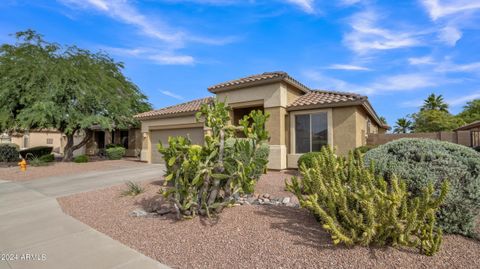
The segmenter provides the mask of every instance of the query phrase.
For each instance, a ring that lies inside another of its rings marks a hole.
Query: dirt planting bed
[[[91,171],[109,170],[138,165],[147,165],[142,163],[131,160],[97,160],[86,163],[62,162],[55,162],[45,166],[34,167],[32,166],[28,166],[25,172],[20,171],[19,166],[0,167],[0,179],[2,180],[21,181],[44,178],[45,177],[66,175]]]
[[[218,219],[196,218],[192,220],[177,221],[172,214],[159,217],[131,217],[132,210],[150,207],[152,202],[163,199],[157,192],[162,182],[155,181],[143,183],[146,192],[134,197],[121,197],[120,192],[125,189],[125,185],[60,198],[59,202],[66,213],[119,241],[157,260],[174,268],[480,268],[480,241],[457,236],[445,236],[441,251],[435,257],[429,257],[418,254],[416,250],[407,249],[354,247],[350,248],[333,245],[329,237],[310,213],[300,208],[268,205],[244,205],[226,209]],[[271,172],[262,178],[257,187],[257,193],[269,193],[273,196],[284,196],[289,194],[283,190],[284,178],[291,175],[287,173]]]

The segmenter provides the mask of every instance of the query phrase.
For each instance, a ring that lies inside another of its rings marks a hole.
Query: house
[[[119,144],[126,148],[126,152],[125,156],[134,157],[138,156],[140,154],[141,146],[141,133],[139,128],[134,128],[108,131],[94,126],[90,129],[93,131],[93,138],[83,147],[74,152],[75,156],[83,154],[92,156],[97,155],[109,144]],[[12,133],[9,137],[10,142],[18,145],[21,149],[39,146],[49,146],[53,147],[53,152],[60,154],[63,154],[64,148],[66,144],[66,136],[62,133],[55,129],[37,129],[33,130],[17,132]],[[74,143],[77,144],[84,139],[84,134],[81,133],[74,136]]]
[[[208,91],[216,96],[220,101],[224,101],[232,108],[231,115],[232,124],[238,125],[238,121],[253,110],[261,110],[271,115],[265,126],[270,135],[270,153],[268,169],[277,169],[296,168],[298,158],[304,153],[312,151],[319,151],[322,146],[327,144],[336,147],[338,153],[345,154],[350,150],[366,144],[367,134],[376,133],[385,133],[388,127],[382,123],[366,96],[350,93],[319,90],[312,90],[284,72],[269,72],[225,82],[209,87]],[[168,107],[139,114],[134,116],[141,121],[142,143],[141,159],[151,163],[162,163],[162,158],[155,145],[160,141],[166,145],[169,136],[189,136],[193,143],[202,144],[204,137],[203,123],[195,121],[195,113],[199,110],[201,105],[211,101],[214,97],[207,97]]]

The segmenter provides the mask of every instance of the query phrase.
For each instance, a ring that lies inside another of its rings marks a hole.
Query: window
[[[53,138],[47,138],[46,140],[46,144],[49,145],[53,144]]]
[[[328,144],[328,127],[327,112],[322,112],[318,113],[297,115],[295,117],[295,153],[305,153],[315,151],[320,151],[321,147],[322,147]]]

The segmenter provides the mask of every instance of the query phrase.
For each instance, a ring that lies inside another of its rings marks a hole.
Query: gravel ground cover
[[[82,172],[106,170],[110,170],[125,167],[143,165],[147,165],[131,160],[98,160],[86,163],[62,162],[55,162],[46,166],[32,167],[34,166],[28,166],[25,172],[20,171],[19,167],[0,167],[0,179],[5,180],[18,181],[22,181],[42,178],[46,177],[73,174]]]
[[[59,198],[59,202],[66,213],[119,241],[157,260],[174,268],[480,268],[480,241],[457,236],[445,236],[441,251],[435,257],[429,257],[418,254],[416,250],[408,249],[351,247],[333,246],[329,237],[311,215],[303,209],[283,206],[245,205],[226,209],[218,219],[196,218],[192,220],[178,221],[171,214],[160,217],[133,217],[129,214],[137,208],[147,208],[157,201],[162,201],[162,197],[157,193],[161,181],[143,182],[145,192],[135,197],[121,197],[120,192],[125,189],[125,185]],[[271,172],[260,179],[256,193],[269,193],[273,196],[284,196],[289,194],[283,190],[284,179],[290,177],[290,172]]]

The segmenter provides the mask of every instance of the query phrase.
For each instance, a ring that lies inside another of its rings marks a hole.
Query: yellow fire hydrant
[[[27,163],[25,159],[22,159],[18,164],[20,168],[21,171],[25,172],[27,168]]]

